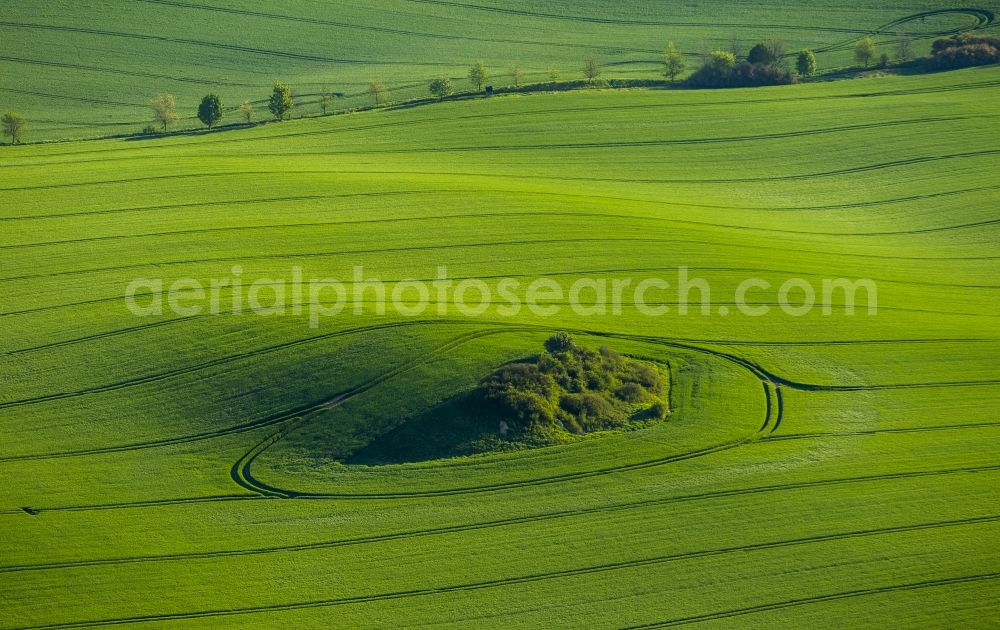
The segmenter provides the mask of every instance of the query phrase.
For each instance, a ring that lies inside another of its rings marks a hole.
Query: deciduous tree
[[[515,60],[512,64],[510,73],[513,84],[516,87],[520,87],[524,79],[524,71],[519,61]]]
[[[167,94],[161,94],[154,97],[150,102],[150,107],[156,120],[161,124],[164,132],[166,132],[170,124],[176,123],[179,119],[176,113],[175,99],[173,95]]]
[[[800,52],[797,58],[796,67],[797,71],[800,76],[807,77],[815,73],[816,67],[816,58],[814,53],[810,49],[805,49]]]
[[[215,94],[207,94],[202,100],[199,106],[197,114],[200,121],[210,129],[222,119],[223,115],[223,106],[220,97]]]
[[[684,70],[686,65],[683,57],[671,40],[667,45],[664,54],[664,75],[668,77],[672,83],[675,81],[677,76],[681,74]]]
[[[323,86],[320,91],[320,97],[319,104],[322,115],[327,115],[333,108],[335,97],[333,93],[325,86]]]
[[[240,105],[239,109],[240,115],[244,122],[248,123],[252,121],[255,117],[255,109],[253,105],[250,101],[243,101]]]
[[[452,94],[453,92],[453,87],[450,78],[446,77],[442,77],[432,81],[430,84],[429,89],[432,94],[440,99]]]
[[[280,121],[290,117],[294,105],[294,101],[292,96],[290,86],[281,82],[276,82],[273,87],[272,94],[269,99],[268,108],[275,119]]]
[[[471,83],[478,91],[482,90],[489,79],[489,74],[484,62],[480,60],[471,65],[468,77]]]
[[[866,36],[855,46],[854,55],[857,62],[862,64],[865,68],[869,67],[872,61],[876,58],[877,52],[875,42],[871,36]]]
[[[4,131],[4,135],[11,137],[11,143],[16,145],[23,140],[23,135],[26,129],[27,123],[26,119],[19,113],[14,111],[8,111],[0,118]]]
[[[368,84],[366,92],[372,99],[375,105],[380,105],[386,101],[389,93],[387,88],[383,82],[379,81],[373,81]]]

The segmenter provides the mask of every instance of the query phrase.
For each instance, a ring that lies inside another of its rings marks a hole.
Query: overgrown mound
[[[484,379],[475,394],[489,413],[495,414],[501,424],[501,433],[515,433],[531,438],[555,437],[564,432],[578,434],[623,427],[632,422],[664,418],[669,411],[665,396],[666,384],[662,371],[654,365],[625,357],[604,346],[597,351],[577,346],[568,334],[560,333],[545,341],[545,350],[534,362],[516,363],[503,366]]]
[[[605,347],[597,351],[577,346],[569,335],[557,334],[545,342],[545,351],[533,359],[502,366],[482,380],[478,386],[414,417],[349,457],[346,463],[372,465],[421,461],[491,452],[517,450],[571,442],[595,431],[637,429],[664,418],[668,413],[669,373],[657,365],[625,357]]]
[[[932,47],[932,54],[928,64],[935,69],[949,69],[991,64],[1000,62],[1000,39],[994,37],[975,35],[965,33],[934,41]]]

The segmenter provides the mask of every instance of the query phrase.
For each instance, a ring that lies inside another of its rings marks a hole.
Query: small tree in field
[[[245,101],[241,103],[239,108],[240,116],[244,122],[249,123],[255,118],[255,109],[250,101]]]
[[[477,91],[481,91],[489,79],[489,74],[483,61],[477,61],[470,66],[469,79],[472,85],[476,87]]]
[[[869,67],[872,61],[876,58],[877,52],[874,39],[870,36],[865,36],[856,46],[854,50],[854,55],[857,62],[862,64],[865,68]]]
[[[430,93],[440,99],[450,95],[453,93],[453,87],[450,78],[446,77],[442,77],[432,81],[429,86]]]
[[[673,83],[679,75],[685,70],[685,63],[683,57],[671,40],[667,45],[664,54],[664,75],[669,78]]]
[[[268,106],[269,110],[276,120],[281,121],[290,117],[294,104],[290,88],[287,84],[276,82],[273,87],[272,94],[269,99]]]
[[[366,92],[372,99],[375,105],[380,105],[386,101],[388,97],[388,90],[384,83],[380,81],[373,81],[368,84]]]
[[[197,114],[200,121],[210,129],[222,119],[223,115],[223,107],[220,97],[214,94],[204,96],[199,106]]]
[[[600,77],[601,71],[600,62],[595,58],[590,58],[585,61],[584,68],[584,75],[588,83],[592,83]]]
[[[510,73],[513,84],[516,87],[520,87],[524,80],[525,73],[519,61],[515,60],[511,66],[511,73]]]
[[[797,71],[800,76],[807,77],[815,73],[816,67],[816,59],[815,55],[811,50],[805,49],[800,52],[797,58],[796,67]]]
[[[549,78],[552,83],[556,83],[561,79],[561,74],[559,70],[555,68],[550,68],[549,73]]]
[[[21,142],[27,125],[27,121],[20,113],[13,111],[8,111],[0,118],[4,131],[4,135],[11,137],[11,144],[15,145]]]
[[[319,97],[319,104],[321,115],[327,115],[332,110],[335,100],[334,94],[325,86],[320,88]]]
[[[176,123],[179,119],[176,113],[175,99],[173,95],[167,94],[159,94],[150,101],[150,107],[156,120],[161,124],[164,132],[166,132],[170,124]]]

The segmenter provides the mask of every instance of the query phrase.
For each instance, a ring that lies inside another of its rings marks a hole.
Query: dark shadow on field
[[[403,424],[373,441],[346,460],[346,464],[379,465],[407,463],[467,455],[483,452],[485,446],[490,450],[498,450],[505,445],[511,449],[511,443],[500,439],[500,421],[482,408],[471,391],[455,396],[407,421]]]
[[[211,128],[178,130],[167,132],[161,132],[146,134],[130,134],[123,137],[125,141],[144,141],[178,137],[203,136],[222,132],[255,127],[273,121],[254,121],[247,123],[234,123],[222,125]]]

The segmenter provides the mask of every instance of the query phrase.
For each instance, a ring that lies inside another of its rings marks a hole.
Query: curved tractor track
[[[936,17],[944,15],[963,15],[972,17],[974,21],[973,26],[962,26],[934,31],[922,31],[910,34],[923,38],[941,37],[988,28],[995,20],[995,13],[989,9],[971,8],[952,8],[924,11],[889,22],[872,30],[865,34],[843,40],[829,45],[816,48],[814,52],[820,53],[846,50],[858,42],[866,35],[894,35],[899,31],[899,27],[917,21],[922,21],[929,17]]]
[[[784,411],[783,388],[807,392],[847,392],[967,386],[996,386],[1000,381],[985,381],[856,385],[825,385],[804,383],[774,374],[753,361],[734,354],[681,341],[651,336],[612,333],[582,329],[555,328],[539,325],[503,325],[493,324],[493,328],[465,334],[438,348],[431,356],[443,354],[473,339],[509,332],[552,332],[562,330],[572,334],[637,342],[702,354],[723,360],[748,372],[761,383],[765,412],[758,429],[740,438],[687,452],[673,454],[638,462],[536,478],[472,486],[420,491],[383,493],[309,492],[276,486],[257,479],[251,471],[254,461],[280,440],[308,422],[309,416],[297,417],[249,449],[231,468],[230,475],[233,481],[241,487],[264,497],[303,499],[389,499],[482,493],[562,482],[647,468],[688,460],[736,448],[762,439],[802,439],[816,436],[808,434],[783,436],[773,434],[782,426]],[[336,406],[418,365],[423,359],[399,367],[372,382],[362,385],[331,400],[327,406]]]
[[[256,479],[252,472],[252,465],[256,459],[281,439],[307,422],[309,417],[296,418],[262,440],[235,462],[230,472],[232,480],[243,488],[267,497],[286,498],[345,498],[358,499],[420,497],[476,493],[561,482],[652,467],[699,457],[735,448],[774,432],[781,426],[783,412],[782,386],[807,389],[814,386],[801,385],[773,375],[755,363],[744,358],[695,345],[647,336],[618,334],[576,329],[567,331],[576,334],[634,341],[705,354],[733,364],[749,372],[760,381],[764,399],[765,413],[758,430],[741,438],[691,451],[638,462],[531,479],[476,486],[426,491],[366,494],[303,492],[275,486]],[[474,338],[523,330],[553,332],[557,329],[539,326],[510,326],[466,334],[437,349],[434,354],[444,353]],[[361,386],[330,401],[329,407],[338,405],[415,366],[415,362],[388,373],[376,381]]]

